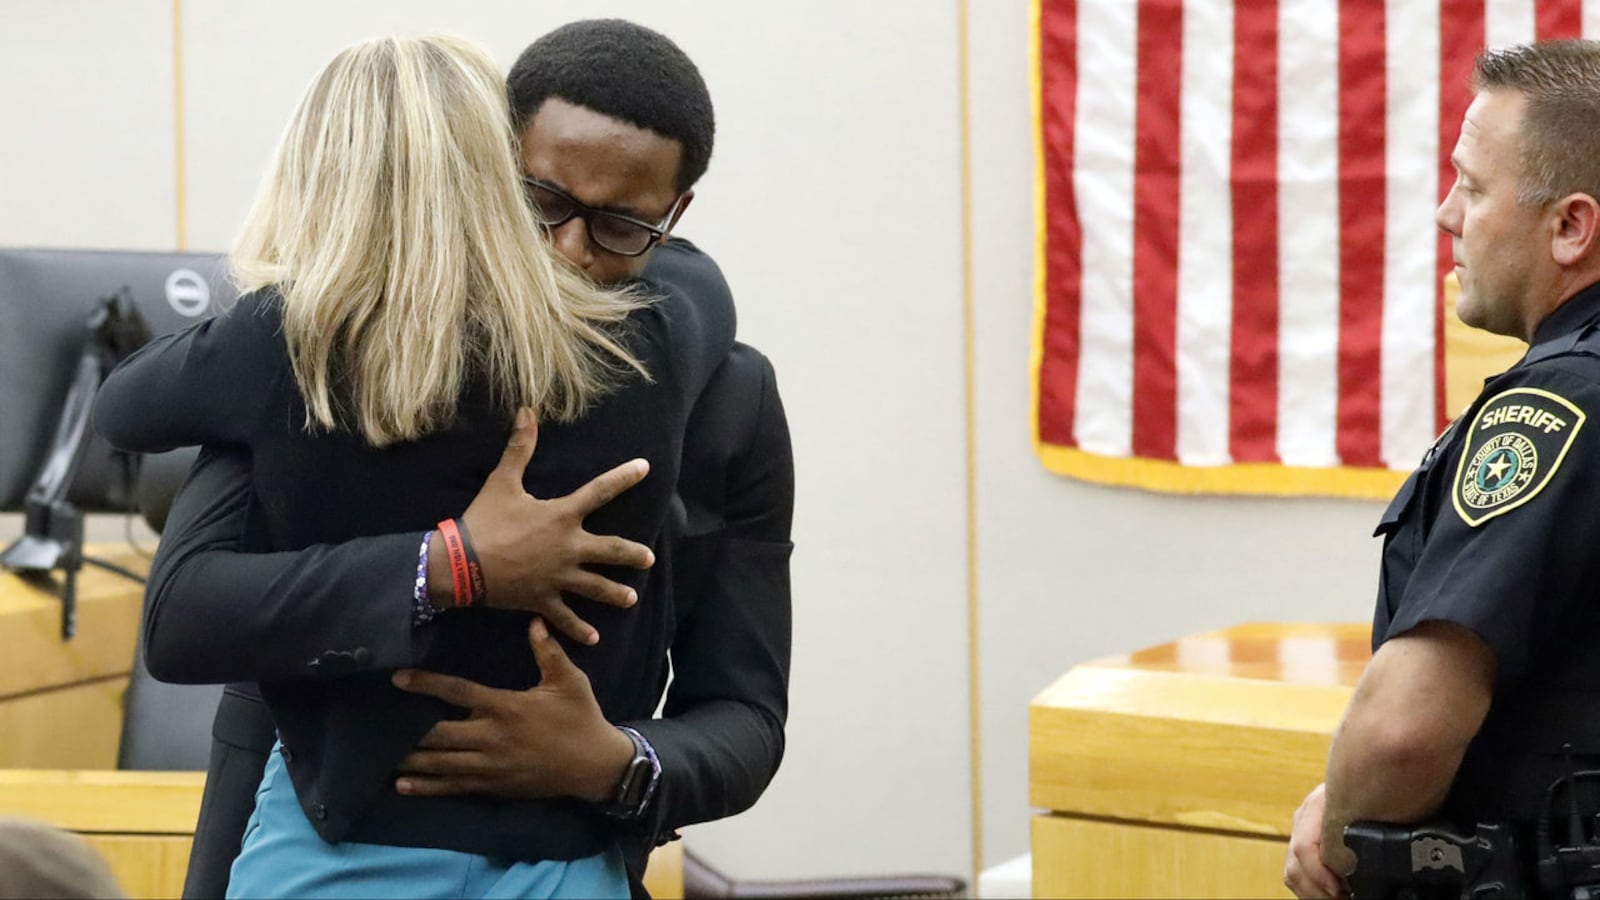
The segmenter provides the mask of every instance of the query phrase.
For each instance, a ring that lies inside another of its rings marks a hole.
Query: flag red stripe
[[[1442,3],[1440,7],[1439,152],[1439,176],[1437,195],[1441,203],[1454,182],[1455,173],[1450,161],[1465,112],[1471,101],[1471,75],[1474,59],[1486,43],[1484,4]],[[1444,309],[1443,279],[1453,268],[1453,250],[1450,235],[1440,232],[1436,247],[1435,408],[1439,428],[1459,411],[1445,409],[1445,374],[1444,315],[1455,313]]]
[[[1236,462],[1277,462],[1279,275],[1279,236],[1277,166],[1279,142],[1278,93],[1278,0],[1259,0],[1235,5],[1231,175],[1233,222],[1233,300],[1230,372],[1230,451]]]
[[[1177,293],[1181,164],[1181,95],[1183,8],[1181,0],[1141,0],[1138,13],[1137,88],[1134,200],[1134,298],[1132,448],[1137,457],[1171,460],[1176,458],[1176,366]]]
[[[1541,41],[1545,40],[1582,37],[1582,0],[1536,0],[1536,38]]]
[[[1370,467],[1381,466],[1380,383],[1384,273],[1386,179],[1385,168],[1386,77],[1385,14],[1383,5],[1359,0],[1340,0],[1339,108],[1340,318],[1338,359],[1337,450],[1344,465]]]
[[[1045,258],[1045,319],[1041,329],[1042,352],[1038,392],[1039,439],[1055,446],[1076,446],[1073,434],[1080,339],[1082,255],[1082,234],[1073,182],[1077,68],[1077,0],[1040,0],[1039,42],[1040,94],[1045,200],[1046,253]]]

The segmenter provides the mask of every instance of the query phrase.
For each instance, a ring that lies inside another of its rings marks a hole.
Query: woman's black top
[[[497,463],[509,435],[510,419],[494,408],[482,383],[464,391],[456,425],[422,439],[377,450],[351,431],[310,430],[281,332],[281,298],[268,289],[245,296],[227,313],[151,343],[111,373],[96,400],[95,425],[114,445],[133,452],[153,452],[194,444],[239,444],[252,455],[257,550],[296,550],[365,536],[424,529],[463,512]],[[311,621],[284,607],[262,622],[260,655],[232,653],[190,670],[213,681],[258,680],[278,725],[285,761],[308,819],[324,839],[448,849],[523,859],[573,859],[601,851],[615,831],[590,805],[573,800],[517,801],[477,795],[442,798],[401,797],[391,788],[396,764],[434,723],[462,712],[436,700],[400,691],[389,683],[395,655],[342,644],[338,622]],[[735,324],[731,294],[712,260],[684,241],[659,247],[642,288],[655,301],[631,315],[621,335],[652,379],[632,375],[575,423],[543,423],[524,485],[535,497],[561,497],[617,464],[642,456],[652,464],[647,479],[586,519],[587,529],[654,545],[670,513],[687,417],[701,389],[732,346]],[[540,680],[527,640],[528,613],[471,608],[448,612],[406,634],[413,665],[508,689],[527,689]],[[596,647],[566,646],[574,661],[588,673],[602,708],[630,708],[635,698],[660,696],[658,663],[644,647],[663,643],[664,635],[643,635],[632,612],[590,603],[583,612],[603,637]],[[211,641],[206,621],[157,616],[149,609],[150,640],[190,648],[202,659]],[[605,574],[643,590],[644,572],[617,570]],[[287,656],[280,648],[309,645],[324,651]]]

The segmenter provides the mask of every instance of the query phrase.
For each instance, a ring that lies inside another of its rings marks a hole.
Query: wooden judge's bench
[[[1368,625],[1252,624],[1230,628],[1075,667],[1036,698],[1030,708],[1030,803],[1041,811],[1032,826],[1033,889],[1035,897],[1289,897],[1281,876],[1292,815],[1308,791],[1322,780],[1331,735],[1370,656]]]
[[[0,816],[25,816],[82,834],[106,859],[125,891],[132,897],[177,897],[181,893],[204,782],[204,772],[136,772],[115,770],[123,721],[122,700],[128,684],[143,599],[143,585],[100,568],[84,567],[78,581],[76,637],[62,641],[59,583],[40,585],[0,571]],[[653,853],[646,883],[655,897],[682,897],[682,842],[675,842]],[[142,573],[148,561],[124,548],[90,548],[90,554]]]
[[[0,571],[0,816],[26,816],[83,834],[106,859],[130,896],[177,896],[181,889],[204,779],[203,773],[118,772],[116,768],[122,721],[122,699],[129,680],[143,596],[143,585],[100,568],[85,566],[78,579],[76,636],[62,640],[59,582],[40,584]],[[100,547],[90,553],[141,573],[147,566],[143,557],[121,549]]]

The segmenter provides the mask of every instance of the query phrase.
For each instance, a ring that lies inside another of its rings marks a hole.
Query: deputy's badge
[[[1496,395],[1485,403],[1471,422],[1455,479],[1453,500],[1456,511],[1469,526],[1475,526],[1532,500],[1561,466],[1587,416],[1577,407],[1557,394],[1534,388],[1515,388]]]

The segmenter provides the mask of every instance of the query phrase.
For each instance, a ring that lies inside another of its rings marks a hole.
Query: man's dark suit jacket
[[[639,633],[664,635],[674,672],[662,719],[625,721],[649,738],[663,764],[659,790],[641,823],[615,823],[636,889],[649,849],[681,826],[732,815],[753,805],[778,768],[784,746],[790,640],[789,537],[793,499],[793,463],[788,431],[771,364],[753,348],[737,344],[697,402],[687,430],[677,492],[681,501],[671,545],[659,549],[658,562],[633,614],[655,621]],[[248,458],[237,452],[206,451],[174,504],[152,572],[149,592],[167,604],[210,601],[262,605],[292,604],[370,620],[349,625],[354,631],[391,629],[395,617],[408,616],[420,534],[391,535],[291,553],[239,553],[250,546]],[[274,734],[272,719],[251,685],[230,685],[217,711],[211,760],[184,896],[219,897],[225,888]],[[658,699],[667,674],[662,651],[659,679],[640,688]],[[340,603],[351,595],[382,598],[384,602]]]
[[[528,612],[491,608],[452,612],[416,629],[404,615],[369,633],[353,632],[350,610],[373,599],[358,591],[323,610],[295,603],[239,604],[210,593],[198,597],[200,615],[158,592],[147,597],[143,648],[150,673],[168,681],[207,683],[257,680],[277,726],[285,766],[308,824],[325,840],[444,849],[516,859],[572,860],[597,853],[613,843],[613,825],[592,806],[570,798],[513,799],[474,794],[437,797],[402,796],[391,788],[395,767],[433,725],[464,712],[431,697],[401,691],[389,681],[393,668],[413,665],[516,691],[538,684],[539,669],[527,645]],[[229,312],[147,344],[109,375],[95,399],[94,426],[117,448],[144,453],[189,445],[243,445],[251,452],[252,503],[267,525],[264,548],[291,552],[397,531],[422,531],[465,510],[503,454],[512,416],[485,374],[475,369],[464,380],[451,424],[418,439],[376,449],[352,427],[307,428],[308,416],[282,332],[284,300],[271,288],[246,294]],[[542,422],[538,452],[523,474],[525,488],[537,496],[563,496],[628,458],[650,458],[655,474],[588,516],[592,530],[655,545],[670,521],[685,435],[694,404],[734,344],[733,298],[713,261],[689,245],[675,243],[658,249],[640,289],[653,300],[630,313],[620,335],[651,377],[626,376],[578,419]],[[669,636],[643,630],[662,623],[602,605],[588,615],[609,641],[569,649],[608,717],[624,719],[651,715]],[[630,568],[612,577],[642,589],[647,574]]]

